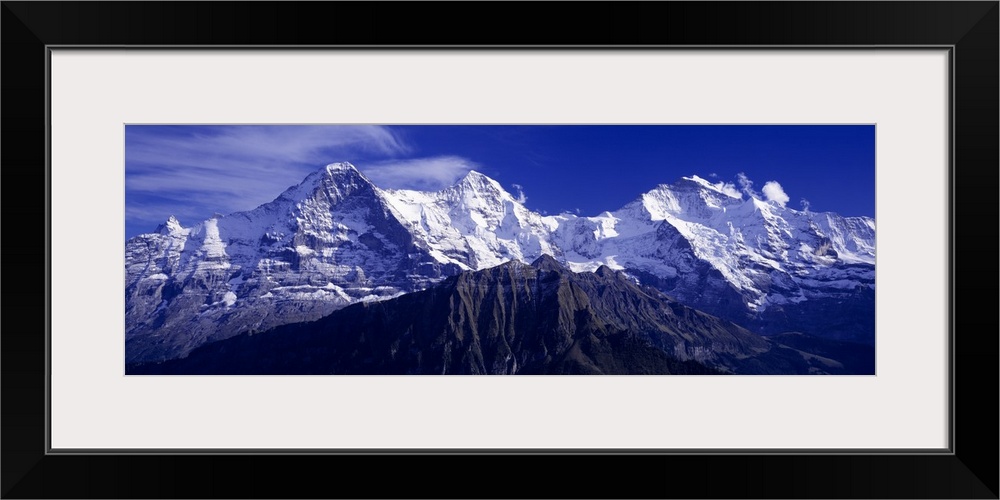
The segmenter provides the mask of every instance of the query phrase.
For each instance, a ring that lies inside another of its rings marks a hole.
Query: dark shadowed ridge
[[[358,303],[316,321],[287,325],[254,335],[244,334],[197,348],[188,357],[160,363],[136,364],[127,368],[130,374],[612,374],[845,373],[849,368],[839,361],[804,351],[808,343],[798,336],[795,348],[769,340],[734,324],[682,305],[653,288],[639,285],[628,276],[602,265],[595,273],[572,273],[547,254],[527,265],[515,260],[489,269],[459,273],[426,290],[383,301]]]

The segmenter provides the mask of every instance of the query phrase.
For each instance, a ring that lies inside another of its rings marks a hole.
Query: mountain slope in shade
[[[172,217],[155,232],[126,241],[126,363],[157,361],[183,356],[198,346],[245,332],[261,332],[283,324],[314,320],[346,306],[422,290],[464,270],[481,270],[512,260],[530,262],[546,254],[575,271],[595,271],[602,266],[620,270],[688,305],[766,335],[794,331],[829,338],[874,344],[874,220],[798,211],[743,195],[729,187],[693,177],[657,187],[618,210],[587,218],[572,215],[544,216],[531,211],[493,179],[474,171],[452,186],[437,192],[379,189],[350,163],[337,163],[318,170],[274,200],[250,211],[218,216],[188,228]]]
[[[625,275],[602,266],[596,273],[573,273],[545,254],[529,266],[516,260],[480,271],[465,271],[428,289],[389,300],[352,305],[314,322],[286,325],[258,335],[245,334],[199,347],[184,359],[129,366],[129,374],[658,374],[785,373],[843,373],[844,365],[838,361],[781,345],[733,324],[682,305],[651,288],[638,285]]]

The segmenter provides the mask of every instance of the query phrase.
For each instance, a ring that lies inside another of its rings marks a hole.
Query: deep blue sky
[[[150,231],[172,214],[188,227],[215,214],[251,209],[270,200],[314,170],[332,162],[351,161],[383,188],[437,189],[449,185],[473,168],[497,180],[515,196],[523,190],[528,208],[550,214],[568,211],[589,215],[617,209],[657,185],[695,174],[714,182],[725,181],[739,186],[737,175],[744,172],[758,194],[767,181],[777,181],[789,198],[788,206],[799,210],[805,198],[812,210],[874,216],[875,190],[875,127],[866,125],[818,126],[723,126],[623,125],[509,126],[162,126],[128,125],[125,130],[126,238]]]

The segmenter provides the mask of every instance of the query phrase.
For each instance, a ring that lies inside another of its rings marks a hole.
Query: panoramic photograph
[[[125,374],[139,375],[875,375],[875,125],[131,125],[124,126]]]

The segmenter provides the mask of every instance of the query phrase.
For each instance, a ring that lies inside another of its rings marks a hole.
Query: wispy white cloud
[[[516,199],[519,203],[523,204],[527,202],[527,198],[523,191],[523,186],[519,184],[512,184],[512,187],[517,191]]]
[[[742,193],[736,187],[733,183],[730,183],[721,181],[712,185],[722,192],[727,195],[731,196],[735,198],[742,198]]]
[[[800,202],[803,211],[807,213],[808,214],[810,210],[811,203],[807,199],[803,198],[802,198]]]
[[[739,172],[737,175],[737,181],[742,191],[751,197],[760,199],[760,195],[754,191],[753,186],[753,182],[746,176],[744,172]]]
[[[790,199],[781,186],[777,181],[768,181],[763,186],[762,191],[767,200],[778,204],[783,207],[785,206]]]
[[[159,195],[173,191],[208,193],[215,192],[264,201],[260,197],[272,197],[310,172],[328,163],[345,160],[350,156],[362,153],[388,155],[404,153],[407,147],[386,128],[371,126],[351,127],[301,126],[228,126],[201,128],[191,135],[170,135],[144,132],[140,129],[129,130],[132,134],[126,146],[126,189],[135,192],[150,192]]]
[[[129,126],[126,154],[128,161],[140,168],[144,166],[152,167],[196,169],[202,172],[220,172],[231,175],[230,167],[262,169],[272,171],[283,165],[298,163],[316,164],[333,162],[340,158],[330,158],[331,154],[355,154],[393,155],[407,152],[409,148],[390,129],[379,126],[324,126],[318,125],[238,126],[177,127],[177,133],[164,132],[164,127]]]
[[[481,168],[478,164],[466,158],[455,156],[438,156],[432,157],[383,162],[356,166],[379,187],[390,189],[409,189],[427,191],[436,191],[452,185],[467,174],[471,170]]]
[[[126,128],[126,225],[134,227],[129,232],[150,230],[172,213],[186,224],[194,224],[216,212],[227,213],[250,209],[269,201],[313,171],[329,163],[364,157],[388,157],[405,154],[410,150],[407,144],[389,128],[379,126],[267,125],[199,126],[160,126],[130,125]]]

